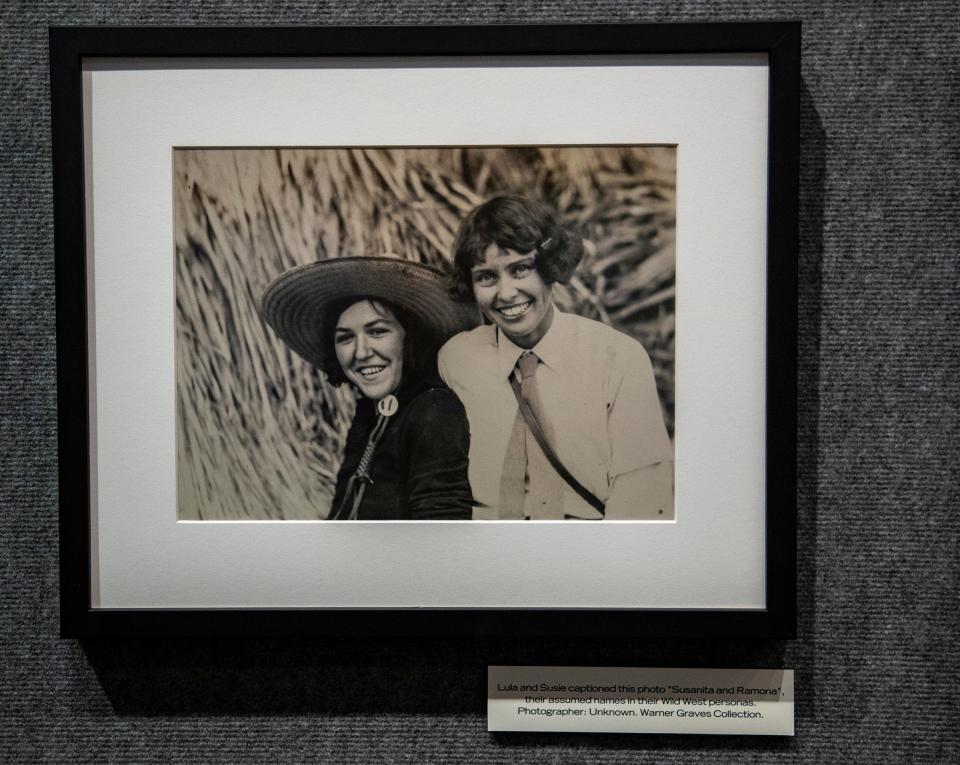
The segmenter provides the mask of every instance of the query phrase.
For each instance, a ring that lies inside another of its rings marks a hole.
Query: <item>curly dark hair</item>
[[[541,202],[517,195],[505,195],[492,198],[470,212],[461,225],[454,243],[453,262],[450,284],[450,293],[456,300],[466,303],[475,303],[471,269],[483,260],[490,245],[494,245],[502,251],[509,250],[519,253],[536,252],[536,269],[545,283],[567,283],[583,257],[583,246],[581,238],[559,223],[552,211]]]
[[[324,312],[323,324],[324,364],[321,370],[326,376],[330,384],[339,385],[348,381],[338,360],[335,349],[335,330],[338,319],[348,308],[358,302],[369,301],[377,313],[381,315],[391,314],[404,329],[403,368],[403,382],[414,380],[423,380],[432,381],[438,376],[436,359],[441,341],[429,332],[411,314],[380,298],[364,296],[353,296],[332,302]]]

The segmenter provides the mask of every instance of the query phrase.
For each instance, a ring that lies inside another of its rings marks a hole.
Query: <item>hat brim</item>
[[[385,301],[407,312],[439,343],[462,331],[471,329],[479,324],[477,308],[455,302],[449,294],[444,274],[428,266],[397,258],[343,257],[309,263],[286,271],[267,287],[261,300],[261,315],[285,343],[307,361],[322,369],[333,360],[327,358],[331,347],[327,337],[330,322],[339,318],[330,316],[330,308],[352,298],[371,298]]]

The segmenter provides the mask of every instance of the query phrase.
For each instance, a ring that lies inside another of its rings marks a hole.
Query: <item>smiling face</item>
[[[474,297],[482,313],[495,324],[517,345],[524,348],[532,348],[547,333],[553,318],[551,286],[546,283],[536,269],[536,252],[522,254],[509,249],[503,250],[492,244],[485,250],[483,259],[470,270]]]
[[[337,358],[347,379],[356,385],[364,396],[376,400],[395,392],[400,385],[403,371],[403,358],[405,331],[392,312],[383,305],[367,300],[361,300],[348,307],[337,320],[334,337],[334,345]]]

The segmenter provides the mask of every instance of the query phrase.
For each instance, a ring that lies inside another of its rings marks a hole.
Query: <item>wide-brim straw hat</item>
[[[286,344],[306,360],[322,369],[331,361],[327,357],[332,348],[328,334],[334,329],[330,324],[340,317],[330,315],[332,306],[342,307],[351,298],[370,298],[386,301],[411,315],[438,344],[461,331],[470,329],[480,324],[477,308],[455,302],[450,296],[444,274],[429,266],[397,258],[373,257],[343,257],[319,261],[295,267],[283,273],[266,288],[261,301],[261,315]]]

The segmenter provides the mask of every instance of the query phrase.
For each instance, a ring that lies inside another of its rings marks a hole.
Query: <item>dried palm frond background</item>
[[[671,147],[536,147],[527,148],[339,149],[183,149],[174,152],[176,271],[176,328],[178,517],[207,520],[325,518],[354,404],[350,390],[331,387],[320,373],[287,349],[258,316],[259,298],[269,282],[290,267],[320,258],[389,254],[446,268],[459,222],[472,208],[498,193],[520,193],[543,200],[586,239],[586,256],[571,284],[554,288],[559,307],[606,323],[640,340],[651,356],[669,430],[673,424],[675,256],[675,149]]]

